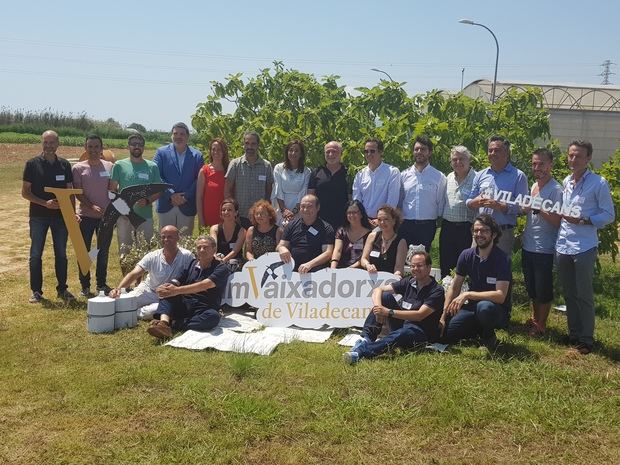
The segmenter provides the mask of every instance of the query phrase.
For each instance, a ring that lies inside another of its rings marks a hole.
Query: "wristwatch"
[[[395,313],[394,309],[389,309],[388,312],[388,316],[390,317],[394,317],[394,313]]]
[[[589,224],[589,218],[580,218],[579,223],[577,224],[581,225],[585,225]]]

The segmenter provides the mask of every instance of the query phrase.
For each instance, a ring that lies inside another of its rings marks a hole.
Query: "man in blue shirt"
[[[209,236],[201,236],[196,239],[196,258],[176,281],[160,285],[157,289],[157,293],[161,300],[153,320],[147,330],[150,335],[159,339],[164,339],[172,336],[173,331],[189,330],[200,331],[208,331],[218,325],[221,317],[219,311],[222,296],[227,284],[230,271],[228,265],[215,259],[216,240]]]
[[[593,147],[589,141],[575,140],[568,147],[568,166],[572,173],[563,180],[563,213],[569,212],[575,215],[562,215],[556,246],[557,260],[560,280],[564,293],[567,313],[568,333],[568,344],[575,346],[576,352],[585,355],[593,351],[595,316],[592,285],[598,245],[597,231],[614,221],[616,215],[607,180],[587,169],[592,157]]]
[[[492,136],[488,142],[488,155],[490,166],[477,173],[474,179],[472,190],[466,203],[468,207],[477,210],[479,214],[485,213],[491,215],[499,225],[502,232],[498,247],[511,258],[514,241],[514,230],[520,210],[520,206],[509,202],[519,195],[523,196],[528,194],[528,186],[527,179],[524,173],[512,165],[510,161],[510,142],[502,136]]]
[[[510,305],[509,290],[512,277],[510,259],[497,245],[503,231],[491,215],[481,214],[475,220],[473,226],[473,235],[476,246],[463,251],[459,257],[456,268],[456,274],[446,294],[444,309],[440,322],[447,342],[454,343],[462,339],[479,337],[483,345],[492,350],[497,344],[495,329],[507,326],[510,316]],[[463,283],[467,276],[469,283],[469,290],[461,293]]]
[[[350,351],[344,354],[345,361],[352,364],[357,362],[362,358],[370,358],[375,357],[387,351],[397,348],[407,349],[412,348],[417,344],[436,340],[438,336],[438,324],[444,304],[444,290],[430,274],[431,270],[431,257],[427,252],[420,251],[413,253],[410,264],[412,276],[390,284],[384,285],[373,290],[372,299],[374,305],[364,324],[363,337]],[[384,323],[389,324],[390,333],[381,339],[376,340]],[[396,295],[400,296],[397,302]]]
[[[172,143],[159,148],[152,161],[158,166],[162,181],[173,185],[172,189],[163,193],[158,200],[157,207],[160,227],[172,225],[178,228],[183,234],[191,236],[193,232],[194,220],[196,213],[196,184],[198,175],[204,163],[203,155],[198,149],[188,146],[189,134],[189,127],[180,121],[172,127]]]

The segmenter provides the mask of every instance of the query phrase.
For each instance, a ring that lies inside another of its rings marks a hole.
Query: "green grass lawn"
[[[566,331],[565,315],[551,313],[548,335],[541,339],[527,338],[523,324],[528,316],[520,271],[515,271],[515,307],[509,332],[499,331],[501,346],[493,355],[469,345],[454,346],[448,354],[413,353],[382,357],[350,367],[341,362],[340,332],[324,344],[296,343],[281,346],[269,357],[208,351],[198,352],[163,347],[146,334],[144,322],[137,328],[100,336],[87,333],[85,301],[67,308],[55,299],[51,243],[47,244],[44,264],[46,296],[51,300],[41,305],[30,305],[26,262],[19,271],[3,272],[0,293],[0,464],[208,464],[239,463],[268,464],[426,464],[549,463],[616,464],[620,455],[620,315],[618,311],[620,267],[603,256],[601,274],[596,280],[597,342],[593,355],[570,358],[559,341]],[[23,206],[9,218],[16,222],[8,233],[16,251],[28,247],[28,235],[15,226],[26,221],[27,204],[19,197],[20,175],[24,160],[5,165],[0,173],[0,194]],[[110,285],[120,280],[115,244],[110,259]],[[78,291],[77,266],[70,260],[70,289]],[[15,259],[7,252],[1,262]]]

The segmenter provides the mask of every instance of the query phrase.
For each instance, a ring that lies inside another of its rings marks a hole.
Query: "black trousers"
[[[440,244],[439,248],[441,276],[443,277],[449,274],[452,269],[456,267],[457,261],[460,254],[463,250],[471,247],[472,243],[472,236],[471,229],[472,223],[468,222],[453,222],[442,220],[440,235]]]

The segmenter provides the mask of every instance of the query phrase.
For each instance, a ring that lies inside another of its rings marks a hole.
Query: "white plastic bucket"
[[[89,332],[96,333],[101,333],[112,332],[114,329],[115,317],[115,299],[110,298],[105,296],[103,290],[98,296],[90,299],[89,298],[87,308],[87,327]]]
[[[119,297],[115,301],[115,308],[114,325],[115,329],[130,328],[137,326],[137,301],[136,297],[126,292],[123,288]]]

